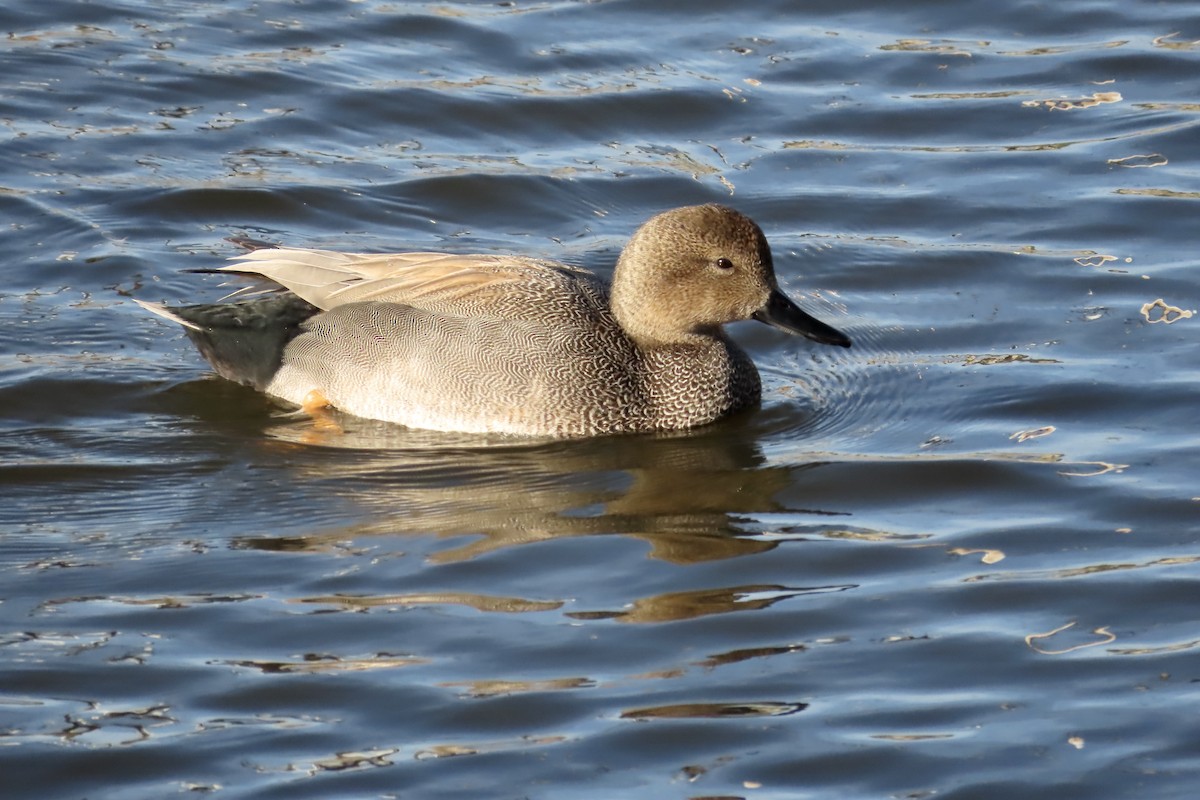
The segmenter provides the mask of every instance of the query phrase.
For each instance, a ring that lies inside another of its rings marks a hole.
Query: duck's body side
[[[722,337],[700,345],[643,351],[625,335],[605,307],[588,303],[564,304],[557,313],[534,320],[450,316],[390,303],[364,302],[339,307],[311,318],[283,351],[282,365],[264,391],[299,405],[316,392],[333,406],[352,414],[430,430],[568,437],[682,428],[705,424],[759,400],[758,374],[746,355]]]
[[[587,271],[554,262],[510,256],[409,253],[374,255],[283,248],[259,250],[239,256],[228,270],[284,293],[250,301],[169,309],[151,304],[142,305],[187,327],[189,336],[219,373],[291,403],[311,408],[315,399],[355,415],[433,430],[567,437],[689,428],[706,424],[760,401],[760,379],[751,359],[724,335],[721,323],[754,317],[824,342],[848,346],[850,340],[800,311],[776,289],[765,240],[755,224],[727,208],[703,206],[666,213],[647,223],[621,255],[613,290]],[[733,225],[733,232],[697,227],[690,251],[678,254],[643,232],[659,219],[669,235],[681,214]],[[739,275],[723,254],[714,266],[712,254],[728,251],[745,265]]]
[[[430,430],[568,437],[686,428],[706,424],[759,400],[759,376],[748,356],[718,331],[695,342],[642,349],[627,336],[610,311],[607,287],[591,274],[533,260],[519,264],[527,272],[482,312],[469,296],[425,303],[437,310],[374,300],[347,303],[322,312],[290,293],[251,301],[172,309],[172,313],[202,328],[187,333],[220,374],[297,405],[305,405],[315,393],[344,412]],[[480,268],[487,268],[489,256],[467,256]],[[294,258],[295,252],[282,250],[272,251],[277,259]]]

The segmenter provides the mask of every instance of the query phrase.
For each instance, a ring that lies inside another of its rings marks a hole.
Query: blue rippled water
[[[1199,784],[1198,474],[1200,126],[1200,3],[755,3],[76,2],[48,0],[0,9],[0,198],[6,255],[0,292],[0,767],[6,798],[689,798],[1188,798]],[[852,351],[820,349],[751,322],[732,329],[764,373],[763,408],[689,434],[549,443],[430,434],[347,417],[322,428],[211,374],[181,334],[129,301],[213,301],[225,292],[204,269],[237,252],[229,237],[361,251],[521,252],[608,271],[637,224],[664,207],[712,201],[732,204],[759,221],[772,243],[783,288],[856,340]]]

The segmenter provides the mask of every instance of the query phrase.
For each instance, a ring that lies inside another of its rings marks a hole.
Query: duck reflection
[[[746,535],[738,516],[786,510],[773,498],[801,472],[821,464],[769,466],[757,444],[763,434],[744,416],[698,431],[667,435],[623,436],[567,441],[534,441],[425,432],[338,414],[315,426],[311,421],[276,421],[267,427],[268,445],[288,461],[291,470],[366,511],[367,521],[286,541],[288,549],[329,549],[334,541],[370,535],[432,535],[442,538],[470,537],[469,541],[435,552],[429,559],[440,563],[467,560],[505,548],[563,537],[619,534],[645,540],[652,558],[684,565],[769,551],[779,542]],[[235,546],[276,550],[281,544],[276,539],[243,537]]]

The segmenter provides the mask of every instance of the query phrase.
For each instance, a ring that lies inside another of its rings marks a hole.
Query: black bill
[[[798,334],[820,343],[848,347],[852,344],[850,338],[833,327],[818,320],[799,308],[796,304],[777,289],[772,291],[765,305],[752,315],[754,319],[793,334]]]

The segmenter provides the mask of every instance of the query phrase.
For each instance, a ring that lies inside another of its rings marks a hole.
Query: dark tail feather
[[[149,311],[183,325],[187,335],[218,374],[226,378],[261,390],[265,389],[279,368],[285,346],[302,331],[301,324],[320,310],[290,292],[245,302],[171,307],[136,301]]]

